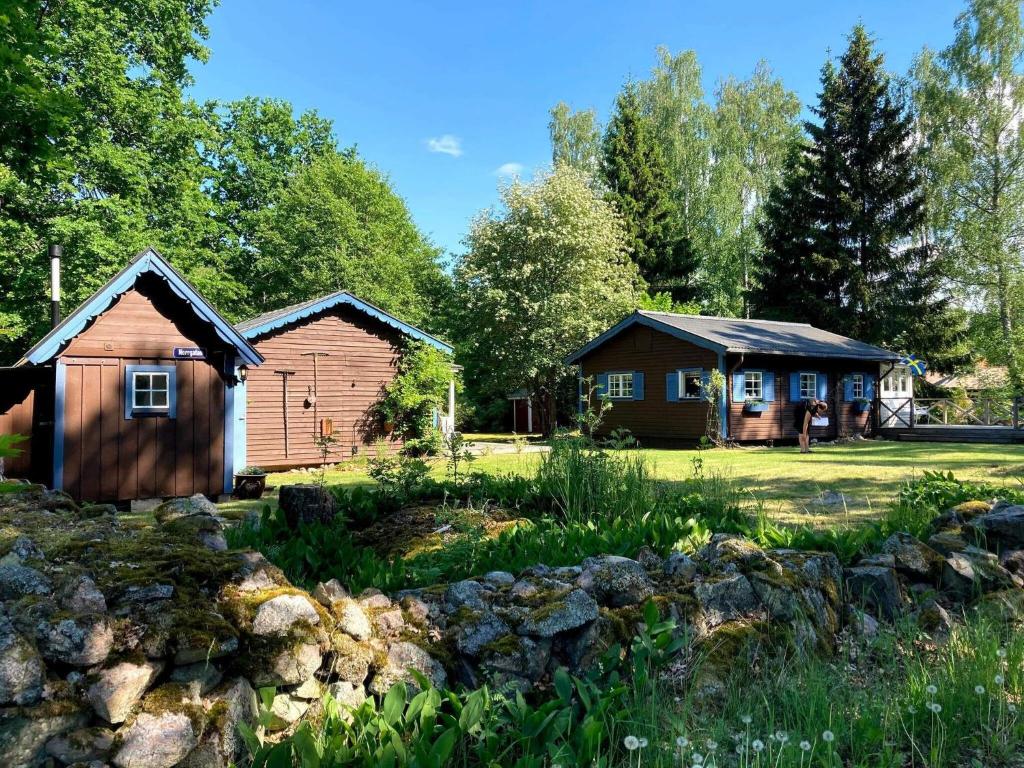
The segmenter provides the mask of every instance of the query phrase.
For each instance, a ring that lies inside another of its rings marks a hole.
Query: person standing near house
[[[799,432],[800,453],[810,453],[809,442],[809,432],[813,418],[824,416],[828,410],[827,402],[815,399],[801,401],[795,409],[794,426]]]

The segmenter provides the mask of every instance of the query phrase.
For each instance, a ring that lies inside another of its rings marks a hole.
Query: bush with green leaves
[[[450,358],[435,347],[419,341],[410,341],[406,345],[398,366],[398,372],[394,379],[386,385],[384,394],[376,407],[377,416],[383,423],[391,425],[406,442],[423,440],[431,434],[433,414],[446,409],[450,382],[454,375]]]

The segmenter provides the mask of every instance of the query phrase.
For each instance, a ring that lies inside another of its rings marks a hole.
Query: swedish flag
[[[900,364],[906,366],[914,376],[923,376],[927,370],[927,366],[925,362],[914,355],[910,354],[901,359]]]

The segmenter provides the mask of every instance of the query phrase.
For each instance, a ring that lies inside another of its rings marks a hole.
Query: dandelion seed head
[[[749,715],[744,715],[740,717],[741,721],[744,725],[750,725],[752,722],[752,717]]]
[[[698,752],[694,752],[691,757],[691,759],[694,765],[702,765],[704,761],[704,756]]]
[[[647,747],[649,742],[647,738],[643,737],[642,737],[638,739],[639,748],[643,749]]]
[[[636,750],[639,746],[640,743],[636,736],[628,735],[624,738],[623,743],[627,750],[632,751]]]
[[[822,734],[822,740],[826,742],[826,743],[830,743],[834,741],[835,737],[833,732],[829,730],[825,730]]]
[[[930,702],[928,705],[929,709],[935,714],[941,713],[943,707],[939,703],[935,702]]]
[[[756,739],[752,742],[751,746],[755,752],[760,752],[764,750],[765,745],[760,739]]]
[[[1007,651],[1006,649],[1001,647],[997,651],[997,656],[1002,659],[1005,659],[1007,656]]]
[[[1008,703],[1007,708],[1009,713],[1012,714],[1016,714],[1017,710],[1017,708],[1016,704],[1012,703]]]
[[[799,743],[799,747],[802,751],[807,752],[811,750],[812,745],[807,740],[803,740]]]
[[[980,685],[976,685],[974,689],[974,692],[978,695],[984,695],[985,691],[985,690],[984,686]]]
[[[783,731],[779,730],[774,733],[775,739],[784,745],[788,741],[789,737],[787,733]]]
[[[676,740],[676,745],[680,748],[686,748],[689,744],[689,740],[684,736],[679,736]]]
[[[1006,680],[1002,674],[997,674],[994,678],[994,682],[998,685],[1002,686]]]
[[[917,709],[914,705],[909,705],[907,710],[909,714],[914,715],[917,713]]]
[[[718,743],[712,739],[708,739],[705,745],[709,752],[715,752],[718,748]]]
[[[928,694],[933,696],[937,694],[938,689],[936,685],[931,684],[926,687],[926,691]]]

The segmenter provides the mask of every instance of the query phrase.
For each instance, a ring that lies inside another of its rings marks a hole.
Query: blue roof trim
[[[263,358],[235,328],[212,307],[179,273],[152,248],[148,248],[137,256],[122,270],[34,346],[16,365],[47,363],[57,356],[62,348],[79,334],[97,317],[108,309],[122,295],[132,288],[140,275],[153,272],[164,279],[175,294],[189,304],[198,317],[211,325],[222,340],[235,348],[246,364],[255,366],[263,363]]]
[[[394,328],[405,335],[424,342],[448,354],[453,354],[454,348],[418,328],[402,321],[383,310],[346,292],[338,292],[324,297],[316,302],[299,307],[295,311],[269,319],[260,325],[244,328],[241,332],[244,337],[251,340],[297,321],[317,314],[340,304],[346,304]]]
[[[573,365],[590,352],[632,325],[643,325],[689,342],[699,347],[711,350],[717,353],[724,353],[728,349],[723,345],[717,344],[699,336],[660,322],[653,318],[638,312],[634,312],[575,352],[564,359],[565,365]]]

